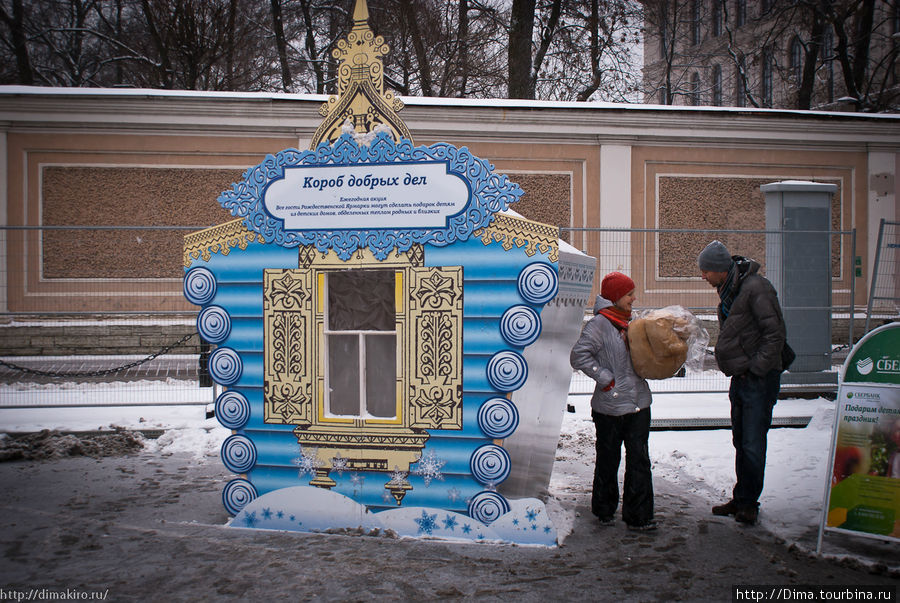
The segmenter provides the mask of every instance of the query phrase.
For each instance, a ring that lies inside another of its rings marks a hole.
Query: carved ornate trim
[[[220,253],[225,256],[234,248],[246,249],[249,243],[256,241],[264,242],[262,236],[245,228],[243,219],[237,219],[203,230],[185,235],[184,240],[184,254],[183,261],[185,268],[190,267],[194,260],[201,258],[205,261],[209,261],[212,253]]]
[[[325,118],[312,138],[311,148],[315,148],[322,141],[330,143],[340,137],[343,123],[349,121],[357,133],[363,134],[373,131],[380,123],[389,126],[396,141],[405,138],[411,140],[409,130],[397,114],[403,107],[402,101],[391,92],[384,90],[383,81],[384,66],[381,59],[390,49],[381,36],[375,36],[368,24],[368,9],[365,2],[357,2],[354,9],[354,24],[346,39],[339,39],[331,55],[339,62],[337,77],[338,95],[329,97],[328,101],[320,107],[320,114]]]
[[[279,424],[308,425],[312,423],[313,390],[313,359],[308,352],[311,348],[312,304],[312,292],[311,273],[307,270],[267,269],[264,273],[264,340],[266,347],[264,358],[264,422]]]
[[[547,254],[550,261],[557,262],[559,257],[558,248],[559,229],[556,227],[511,216],[496,214],[492,222],[489,226],[474,231],[473,235],[481,238],[483,243],[487,245],[494,241],[502,243],[503,249],[510,250],[513,246],[520,247],[525,247],[525,252],[529,257],[534,255],[538,252]]]
[[[462,429],[462,352],[463,308],[462,267],[424,268],[412,269],[409,293],[409,331],[412,339],[407,343],[408,348],[419,351],[409,361],[409,408],[411,413],[410,424],[414,427],[438,429]]]
[[[405,252],[394,252],[380,262],[371,249],[359,248],[345,261],[332,249],[324,253],[311,246],[300,248],[298,269],[268,269],[264,271],[264,422],[296,425],[294,432],[301,447],[315,447],[346,456],[360,470],[382,471],[397,467],[408,470],[429,438],[428,429],[462,429],[462,382],[463,270],[460,266],[426,267],[423,245],[413,245]],[[323,272],[367,268],[393,269],[397,274],[396,332],[399,340],[398,373],[399,413],[394,424],[357,417],[342,425],[323,415],[324,375],[317,374],[324,365],[324,338]],[[325,470],[314,485],[331,486]]]
[[[297,428],[294,433],[300,439],[303,446],[336,449],[345,452],[349,449],[361,449],[369,451],[371,457],[375,458],[390,453],[387,451],[376,453],[378,448],[397,448],[421,450],[429,436],[423,432],[418,432],[405,429],[390,433],[369,430],[366,434],[353,430],[340,431],[332,428],[324,429],[318,426],[307,429]]]

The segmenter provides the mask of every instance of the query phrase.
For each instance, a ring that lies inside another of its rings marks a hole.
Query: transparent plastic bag
[[[663,379],[673,376],[684,366],[693,370],[703,370],[707,354],[706,349],[709,342],[709,335],[698,318],[681,306],[674,305],[658,309],[642,311],[631,322],[628,329],[629,346],[635,371],[639,376],[648,379]]]

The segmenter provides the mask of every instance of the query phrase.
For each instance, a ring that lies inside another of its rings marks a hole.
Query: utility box
[[[760,186],[765,195],[767,239],[766,244],[766,275],[776,288],[783,311],[787,329],[787,340],[798,356],[790,368],[791,374],[831,370],[832,247],[831,242],[831,212],[832,198],[838,187],[832,184],[803,181],[783,181]]]

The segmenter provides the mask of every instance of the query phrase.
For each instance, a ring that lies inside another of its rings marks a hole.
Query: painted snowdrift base
[[[339,493],[310,486],[298,486],[275,490],[263,495],[247,504],[227,525],[232,527],[304,532],[323,532],[329,530],[352,529],[392,531],[400,537],[423,538],[469,542],[509,543],[557,547],[557,532],[547,513],[543,502],[533,498],[509,500],[510,511],[487,525],[466,515],[440,509],[421,507],[398,508],[376,513],[369,512],[366,507]]]

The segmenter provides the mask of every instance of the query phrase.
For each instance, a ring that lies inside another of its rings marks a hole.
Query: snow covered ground
[[[815,550],[824,497],[836,403],[823,398],[810,400],[796,399],[778,401],[774,417],[812,417],[806,428],[779,428],[770,430],[766,481],[761,501],[760,527],[788,543],[809,551]],[[0,432],[24,432],[40,430],[85,431],[115,427],[164,430],[162,437],[147,441],[147,449],[160,453],[189,453],[199,461],[214,462],[222,441],[232,433],[206,417],[207,406],[200,404],[193,406],[118,406],[40,409],[34,408],[0,409]],[[666,480],[713,504],[729,499],[734,478],[734,456],[729,429],[651,431],[650,448],[655,480]],[[556,466],[560,467],[552,476],[547,507],[562,541],[569,535],[576,511],[573,492],[589,492],[592,478],[594,434],[589,411],[589,395],[572,395],[567,401],[575,410],[564,415]],[[653,418],[728,418],[729,405],[726,393],[671,394],[655,393],[652,409]],[[896,544],[864,539],[868,544],[852,551],[831,543],[831,534],[826,534],[823,553],[839,557],[850,555],[864,563],[900,568]],[[0,389],[0,397],[10,392]],[[847,538],[838,534],[842,543]]]

